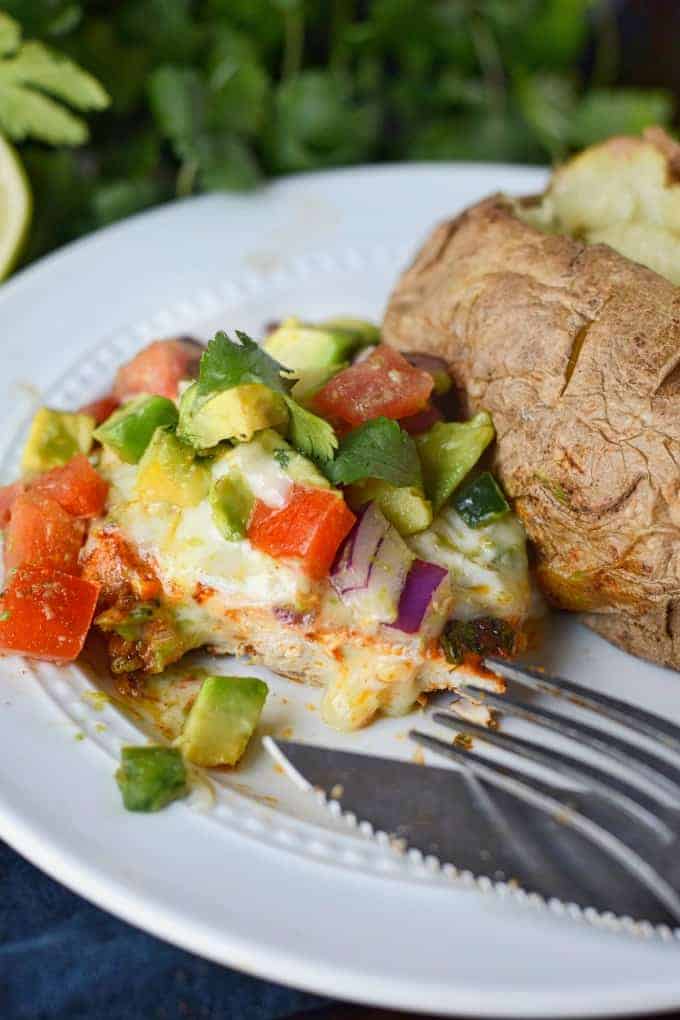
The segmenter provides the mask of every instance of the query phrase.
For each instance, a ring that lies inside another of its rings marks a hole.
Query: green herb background
[[[6,38],[0,61],[0,131],[17,144],[34,192],[34,214],[24,262],[84,233],[175,196],[217,190],[246,190],[277,174],[375,161],[460,159],[541,162],[560,159],[572,149],[619,132],[638,132],[650,123],[669,123],[673,113],[671,97],[663,91],[617,88],[616,25],[610,5],[587,0],[395,0],[143,0],[4,0],[0,8],[19,23],[25,43],[70,58],[71,92],[47,74],[30,79],[37,51],[21,51],[25,77],[17,84],[17,54]],[[34,108],[36,94],[53,106],[26,124],[25,100]],[[591,55],[587,76],[580,69],[587,44]]]

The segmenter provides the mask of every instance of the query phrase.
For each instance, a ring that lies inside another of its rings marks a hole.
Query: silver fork
[[[419,745],[456,762],[481,787],[493,787],[496,795],[487,804],[498,840],[493,853],[503,856],[505,874],[526,870],[527,854],[532,860],[532,886],[550,899],[563,899],[561,888],[573,889],[575,875],[586,891],[586,900],[601,911],[617,903],[617,914],[680,926],[680,728],[662,718],[630,704],[543,672],[489,657],[486,666],[514,684],[572,702],[587,713],[589,722],[516,698],[513,688],[501,697],[471,686],[465,692],[497,713],[529,722],[539,738],[535,740],[476,724],[452,712],[435,711],[431,720],[456,732],[458,738],[452,743],[415,729],[409,734]],[[546,746],[542,739],[546,733],[555,733],[571,743],[595,753],[597,764],[577,754]],[[493,746],[512,756],[512,767],[470,749],[472,741]],[[646,749],[625,735],[626,729],[652,739],[657,749]],[[598,725],[603,719],[619,724],[621,732],[616,735]],[[536,775],[535,765],[539,765],[543,778]]]

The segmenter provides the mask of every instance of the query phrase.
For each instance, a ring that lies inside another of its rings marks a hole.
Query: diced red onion
[[[379,546],[389,527],[389,523],[375,503],[370,502],[359,510],[355,524],[347,537],[331,572],[331,582],[338,593],[342,596],[348,592],[366,587],[371,569]]]
[[[444,420],[449,421],[463,420],[467,416],[458,390],[455,384],[444,393],[433,392],[430,399],[431,405],[437,409]],[[402,352],[404,357],[415,367],[428,372],[433,375],[443,372],[450,376],[448,365],[444,359],[437,356],[415,352]],[[402,420],[401,425],[407,427]],[[412,432],[416,430],[406,428]]]
[[[448,364],[444,359],[434,355],[417,352],[403,351],[402,354],[408,360],[410,364],[431,374],[442,372],[448,374]]]
[[[406,579],[399,603],[398,616],[392,626],[408,634],[416,633],[420,627],[437,590],[448,576],[448,571],[439,565],[416,559],[412,566]]]
[[[304,613],[287,606],[274,606],[273,611],[274,615],[281,623],[298,626],[306,625],[312,622],[313,618],[313,613]]]
[[[391,623],[397,616],[401,594],[413,560],[414,555],[394,527],[389,524],[375,503],[369,503],[360,513],[359,519],[347,539],[331,575],[331,582],[345,603],[354,606],[357,611],[383,623]]]
[[[399,423],[401,427],[411,435],[416,435],[428,430],[432,425],[441,420],[443,416],[439,409],[431,404],[423,410],[400,420]]]

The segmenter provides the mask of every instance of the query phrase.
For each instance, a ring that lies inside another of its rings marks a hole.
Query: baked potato
[[[389,301],[384,321],[384,340],[400,348],[442,354],[447,360],[466,412],[488,409],[496,425],[495,467],[534,545],[538,581],[553,605],[583,612],[588,625],[630,653],[680,669],[680,288],[680,147],[659,129],[651,129],[643,139],[616,138],[587,150],[556,171],[545,194],[516,201],[502,195],[490,197],[436,228],[399,281]]]

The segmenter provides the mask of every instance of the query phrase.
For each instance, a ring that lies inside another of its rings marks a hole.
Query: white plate
[[[261,976],[330,995],[406,1009],[453,1014],[508,1016],[621,1014],[680,1006],[678,942],[637,938],[555,916],[545,908],[478,892],[379,849],[332,820],[312,799],[296,792],[256,747],[236,774],[220,778],[213,805],[202,791],[155,817],[126,814],[112,778],[121,744],[141,739],[134,726],[113,707],[88,696],[93,684],[84,667],[57,669],[6,658],[0,662],[0,832],[8,842],[54,877],[108,910],[189,950]],[[207,337],[217,326],[260,332],[265,321],[293,312],[312,319],[336,313],[380,316],[390,287],[409,254],[437,219],[496,189],[527,193],[541,186],[543,171],[498,166],[378,167],[291,178],[249,197],[215,196],[189,200],[131,219],[51,256],[5,285],[0,292],[0,325],[3,359],[0,423],[6,478],[14,471],[21,432],[37,401],[73,407],[105,390],[116,364],[153,337],[186,330]],[[637,661],[613,649],[572,622],[560,626],[546,663],[624,697],[638,698],[680,722],[678,676]],[[271,677],[273,689],[262,728],[344,747],[408,756],[405,720],[383,720],[362,733],[343,737],[322,729],[318,716],[319,692]]]

